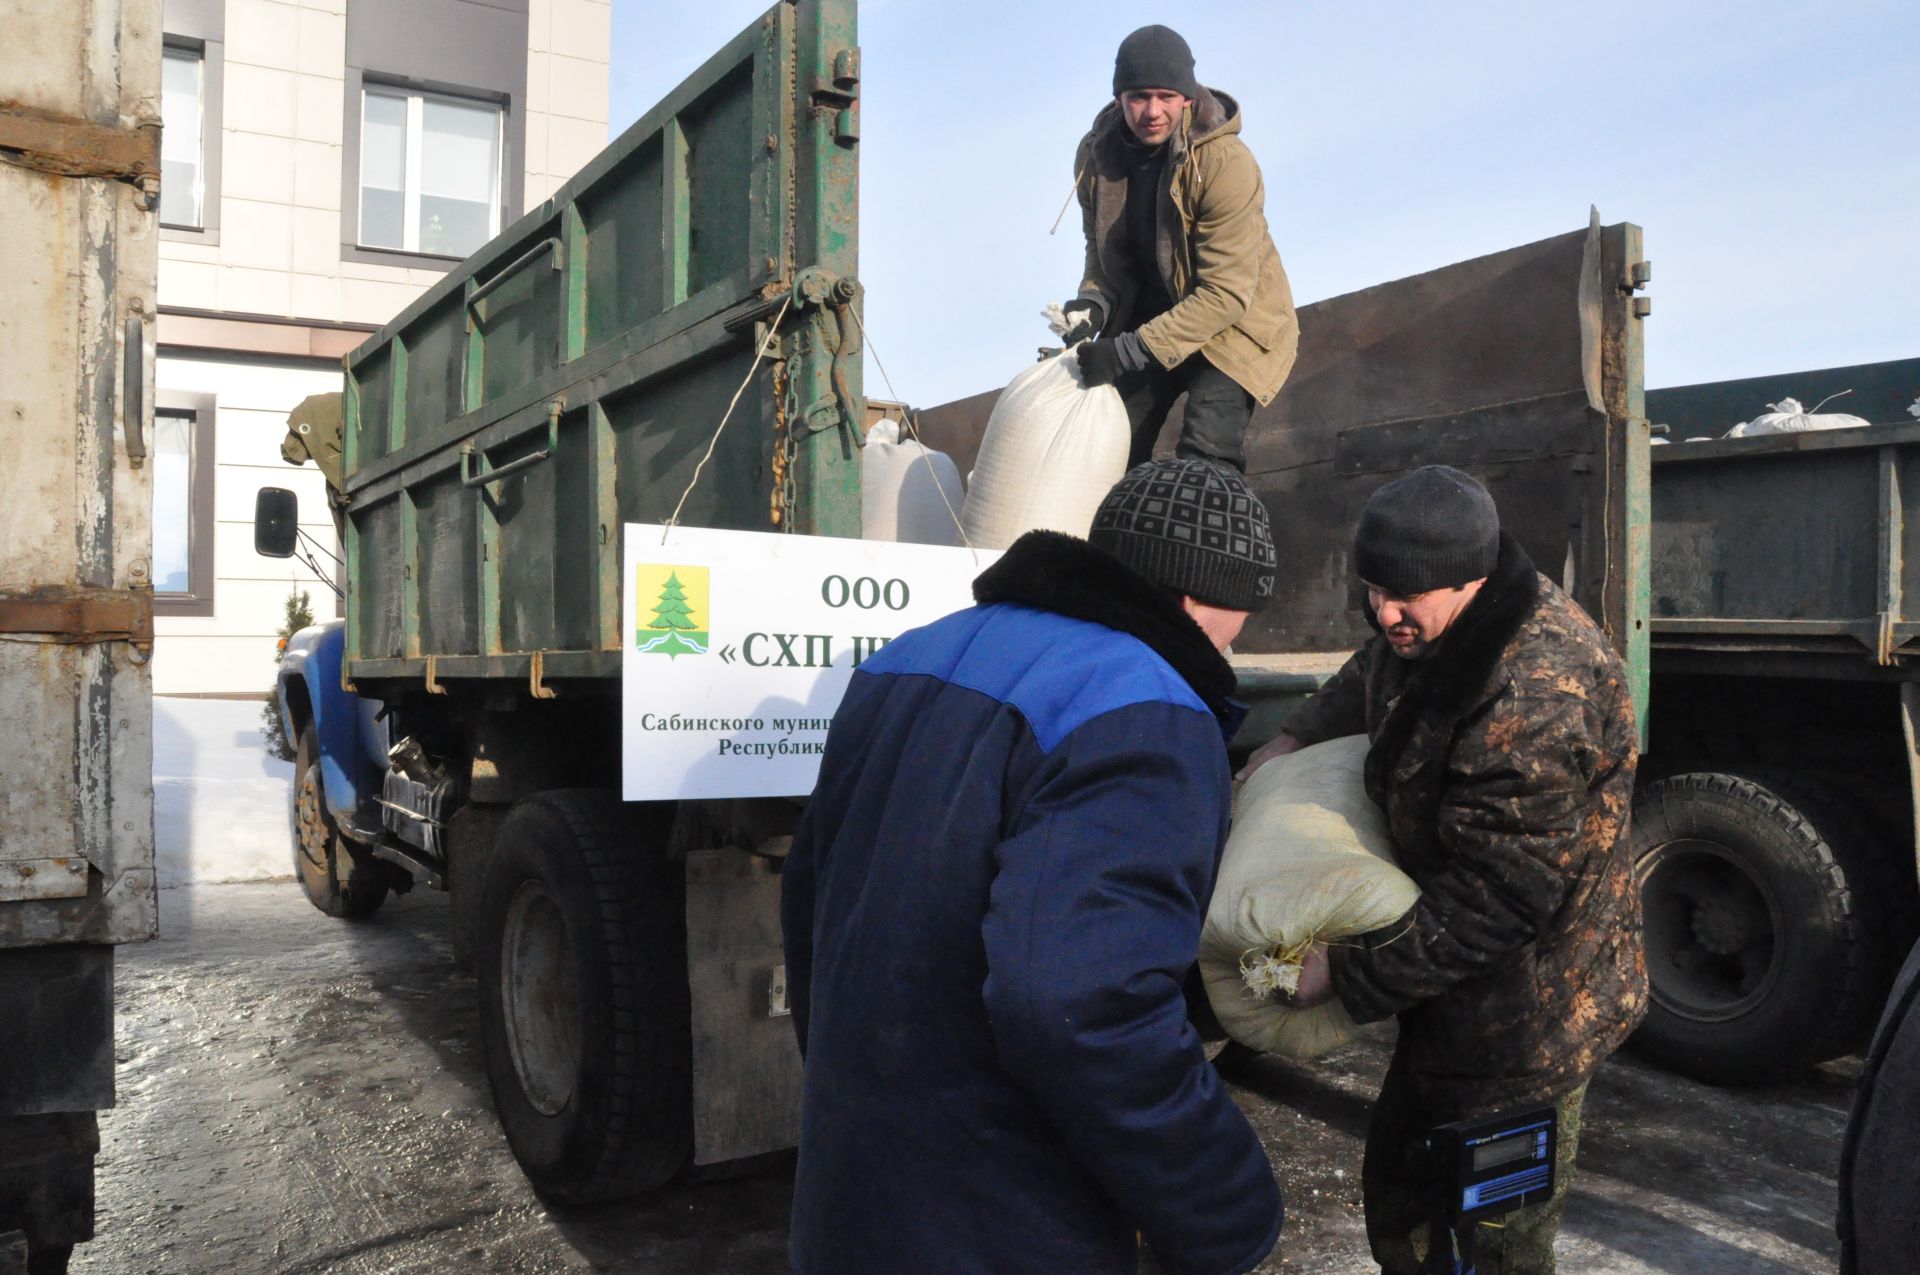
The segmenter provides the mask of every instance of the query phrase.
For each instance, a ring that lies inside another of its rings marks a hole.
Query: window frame
[[[214,395],[161,390],[154,395],[155,415],[190,417],[188,480],[188,541],[189,589],[184,592],[154,592],[154,604],[156,616],[213,617],[215,600],[215,437],[217,405]],[[157,579],[157,564],[153,564],[153,576]]]
[[[424,197],[422,173],[425,135],[425,107],[431,102],[491,110],[494,124],[493,143],[495,166],[493,193],[488,202],[489,227],[477,250],[502,230],[505,142],[507,109],[504,103],[388,84],[377,81],[362,84],[361,97],[361,179],[356,186],[356,246],[364,250],[403,252],[411,255],[465,259],[423,250],[418,244],[421,201]],[[405,103],[405,129],[402,164],[402,239],[414,241],[397,246],[368,244],[364,239],[366,182],[364,177],[366,110],[369,99],[376,97]]]
[[[198,57],[201,67],[201,225],[197,227],[160,223],[157,206],[154,219],[162,241],[196,243],[214,246],[219,244],[223,137],[223,42],[216,38],[205,38],[169,33],[163,36],[163,58],[166,51],[191,53]]]
[[[520,189],[516,115],[512,94],[465,88],[403,77],[349,71],[348,145],[344,148],[347,171],[342,203],[342,259],[359,263],[447,270],[470,254],[444,255],[413,248],[394,248],[368,244],[361,241],[366,100],[370,94],[401,98],[407,102],[408,125],[403,200],[417,211],[421,130],[425,101],[434,100],[495,111],[496,172],[487,243],[512,223]],[[403,238],[418,236],[417,217],[403,221]]]

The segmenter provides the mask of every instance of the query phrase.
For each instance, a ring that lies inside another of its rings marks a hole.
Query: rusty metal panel
[[[773,861],[735,848],[692,852],[687,857],[686,909],[689,983],[692,1007],[694,1163],[711,1164],[796,1146],[799,1136],[801,1061],[786,1001],[779,915],[780,878]]]
[[[113,178],[134,183],[157,182],[160,174],[160,128],[157,119],[126,129],[116,122],[104,124],[8,102],[0,104],[0,151],[9,152],[8,163],[56,176]]]
[[[1467,470],[1486,482],[1511,529],[1543,572],[1563,583],[1627,654],[1638,610],[1628,575],[1628,497],[1636,477],[1627,445],[1640,372],[1626,257],[1638,262],[1638,228],[1597,224],[1587,229],[1304,307],[1300,356],[1287,384],[1271,405],[1257,412],[1249,432],[1249,479],[1268,505],[1283,566],[1273,606],[1250,623],[1236,650],[1281,653],[1353,649],[1369,636],[1350,559],[1352,530],[1367,496],[1387,481],[1423,463],[1445,463]]]
[[[63,858],[15,859],[0,866],[0,902],[79,898],[85,896],[88,888],[89,866],[85,859],[74,857]]]
[[[150,588],[124,591],[89,589],[77,590],[40,590],[25,596],[0,594],[0,634],[38,634],[53,642],[81,644],[118,640],[150,645],[153,640],[153,596]]]
[[[1920,651],[1920,520],[1908,520],[1905,510],[1920,506],[1920,424],[1676,444],[1655,450],[1653,496],[1652,631],[1658,649],[1827,652],[1878,665],[1909,665]]]
[[[0,948],[139,940],[153,931],[150,654],[152,638],[150,472],[144,465],[152,393],[151,326],[157,258],[151,158],[158,125],[160,0],[74,0],[36,5],[31,20],[10,24],[4,54],[6,101],[0,125],[0,226],[7,228],[8,268],[0,274],[0,418],[10,439],[4,463],[8,499],[0,504],[0,906]]]

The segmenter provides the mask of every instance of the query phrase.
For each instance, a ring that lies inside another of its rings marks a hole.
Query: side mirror
[[[296,494],[286,489],[268,487],[258,490],[254,519],[254,546],[257,554],[277,558],[293,557],[297,541],[298,504]]]

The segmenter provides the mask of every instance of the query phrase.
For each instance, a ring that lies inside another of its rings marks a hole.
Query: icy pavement
[[[119,950],[119,1108],[102,1114],[98,1238],[78,1251],[72,1269],[85,1275],[466,1273],[626,1272],[650,1275],[774,1275],[782,1271],[792,1162],[736,1180],[670,1189],[643,1200],[566,1213],[546,1209],[521,1178],[494,1121],[479,1055],[473,981],[452,968],[444,897],[417,889],[359,925],[320,916],[289,882],[163,890],[159,940]],[[1833,1270],[1833,1170],[1854,1069],[1837,1064],[1793,1085],[1748,1092],[1714,1091],[1624,1060],[1604,1068],[1589,1098],[1578,1180],[1561,1241],[1562,1270],[1603,1275],[1799,1275]],[[1385,1066],[1386,1049],[1365,1044],[1306,1067],[1257,1059],[1226,1068],[1239,1100],[1262,1133],[1288,1197],[1288,1223],[1278,1251],[1259,1271],[1370,1275],[1359,1209],[1359,1163],[1367,1104]]]

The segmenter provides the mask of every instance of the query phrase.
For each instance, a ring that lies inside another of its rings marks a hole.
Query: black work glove
[[[1123,373],[1145,369],[1149,356],[1137,333],[1129,332],[1114,338],[1103,338],[1083,343],[1074,349],[1085,384],[1089,387],[1112,385]]]
[[[1062,338],[1066,345],[1072,346],[1096,337],[1104,319],[1103,308],[1096,302],[1082,297],[1063,304],[1061,310],[1069,325]]]

